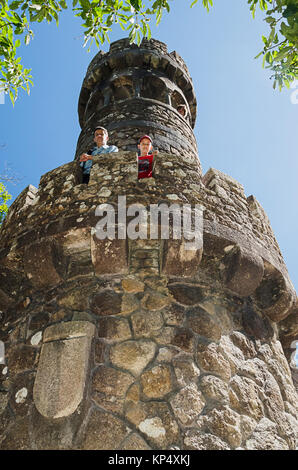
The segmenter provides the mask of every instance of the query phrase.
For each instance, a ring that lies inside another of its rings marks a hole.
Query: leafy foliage
[[[58,26],[60,13],[70,6],[75,16],[81,18],[84,31],[84,46],[94,43],[98,46],[108,40],[113,25],[117,24],[128,33],[130,40],[139,44],[143,36],[150,38],[151,34],[149,23],[154,17],[158,25],[164,12],[170,12],[170,5],[173,0],[72,0],[72,2],[51,0],[44,1],[38,0],[14,0],[10,3],[6,0],[0,0],[0,90],[9,94],[13,104],[17,98],[19,89],[25,89],[29,93],[32,82],[31,70],[23,67],[20,57],[17,57],[17,49],[21,44],[21,38],[27,46],[34,35],[31,24],[35,22],[50,22],[54,20]],[[270,30],[268,36],[263,36],[264,47],[260,54],[264,56],[263,63],[273,71],[274,87],[278,84],[280,88],[298,77],[298,63],[297,59],[298,37],[298,0],[246,0],[254,17],[257,9],[265,13],[265,20],[268,24]],[[208,10],[213,6],[213,0],[202,0],[203,7]],[[199,0],[188,0],[192,8]]]
[[[298,78],[298,0],[247,0],[254,17],[257,6],[266,13],[265,21],[269,24],[270,31],[268,36],[261,36],[264,44],[263,49],[257,57],[263,55],[263,65],[270,69],[273,73],[271,77],[274,81],[273,85],[274,89],[278,85],[280,89],[284,86],[290,87],[290,82]]]
[[[11,200],[11,196],[7,191],[3,183],[0,182],[0,227],[5,217],[8,210],[8,207],[6,203],[10,198]]]

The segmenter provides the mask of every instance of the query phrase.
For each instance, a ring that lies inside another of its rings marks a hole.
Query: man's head
[[[187,115],[187,109],[185,105],[182,104],[177,107],[177,111],[185,118]]]
[[[109,137],[108,135],[108,131],[103,127],[99,126],[97,126],[94,131],[94,142],[96,143],[97,147],[102,147],[100,146],[106,145]]]
[[[140,150],[141,156],[146,156],[152,149],[152,140],[150,136],[146,135],[145,135],[140,138],[138,147]]]

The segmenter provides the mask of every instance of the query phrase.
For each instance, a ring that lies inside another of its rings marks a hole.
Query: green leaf
[[[86,10],[90,10],[91,6],[90,2],[88,1],[90,0],[79,0],[79,2],[85,11]]]
[[[9,94],[11,101],[13,105],[14,106],[16,98],[15,97],[12,91],[13,90],[9,90]]]
[[[255,59],[259,58],[263,53],[263,51],[261,51],[256,57],[255,55]]]
[[[130,3],[136,11],[139,11],[141,9],[142,5],[142,0],[130,0]]]
[[[9,6],[9,7],[11,10],[15,10],[18,9],[23,2],[24,1],[13,1]]]

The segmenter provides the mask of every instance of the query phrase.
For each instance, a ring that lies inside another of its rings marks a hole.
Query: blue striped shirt
[[[94,147],[91,154],[93,156],[115,152],[118,152],[118,148],[114,145],[108,146],[109,145],[104,145],[99,148],[98,147]],[[80,165],[83,169],[83,174],[90,174],[90,172],[92,165],[92,160],[88,160],[84,162],[80,162]]]

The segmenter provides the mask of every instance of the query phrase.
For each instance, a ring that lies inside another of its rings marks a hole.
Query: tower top
[[[99,124],[109,129],[110,141],[123,150],[135,150],[138,138],[144,134],[149,134],[153,138],[155,146],[161,151],[178,155],[186,156],[190,159],[197,160],[197,148],[193,130],[196,118],[197,103],[190,74],[183,60],[177,52],[168,53],[166,44],[154,39],[143,39],[141,45],[130,44],[128,39],[122,39],[111,44],[109,52],[105,53],[101,51],[94,57],[89,66],[81,89],[78,106],[79,120],[82,130],[78,143],[77,156],[92,141],[93,129]],[[184,117],[178,110],[182,104],[185,111]]]

